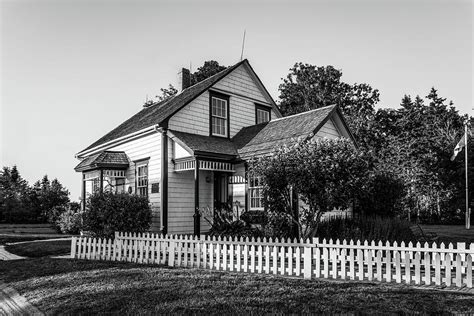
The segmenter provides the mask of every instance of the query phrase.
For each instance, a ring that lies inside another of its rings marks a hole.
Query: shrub
[[[58,225],[60,231],[65,234],[79,234],[79,233],[82,229],[82,212],[75,210],[72,208],[70,208],[63,213],[59,216],[59,220],[57,222],[57,227]]]
[[[86,210],[83,215],[83,229],[92,233],[93,236],[104,238],[113,238],[115,231],[138,232],[144,232],[148,230],[151,224],[152,212],[149,203],[148,198],[136,195],[132,195],[125,193],[116,194],[108,192],[98,193],[92,195],[87,199]]]
[[[204,216],[204,219],[211,225],[211,229],[209,231],[209,236],[241,237],[263,237],[263,232],[259,229],[251,226],[250,222],[245,221],[244,213],[240,220],[233,220],[233,213],[231,208],[227,205],[223,205],[219,208],[215,208],[212,212],[209,207],[200,210],[201,216]]]
[[[353,219],[335,218],[321,223],[316,236],[320,238],[333,239],[359,240],[378,241],[395,241],[399,242],[403,241],[407,242],[411,241],[413,242],[417,240],[410,229],[410,223],[406,221],[395,218],[367,217],[368,218]]]

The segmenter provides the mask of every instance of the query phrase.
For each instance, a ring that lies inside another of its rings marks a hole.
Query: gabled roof
[[[121,151],[104,151],[97,154],[88,157],[81,161],[74,169],[79,172],[79,171],[83,171],[90,170],[102,167],[108,167],[122,169],[127,169],[129,165],[129,161],[128,157],[125,152]]]
[[[246,64],[255,75],[257,81],[261,84],[260,80],[251,67],[246,59],[196,84],[185,89],[180,93],[169,99],[152,105],[143,109],[133,116],[80,152],[88,150],[108,142],[152,126],[164,122],[181,109],[230,73],[241,65]],[[279,110],[263,85],[261,85],[273,104],[276,111]]]
[[[352,137],[337,106],[333,105],[282,118],[276,119],[269,122],[243,128],[230,140],[226,138],[212,137],[192,134],[175,131],[170,131],[170,136],[181,145],[191,151],[193,155],[211,155],[227,156],[228,159],[238,159],[247,160],[250,158],[266,155],[280,148],[285,145],[289,145],[297,139],[302,137],[306,138],[316,134],[327,121],[336,113],[340,114],[341,123],[347,130],[348,135]]]
[[[333,105],[273,120],[267,123],[243,128],[238,134],[234,136],[233,141],[236,146],[239,155],[241,159],[246,160],[252,157],[266,155],[283,146],[288,144],[301,137],[308,137],[316,134],[337,109],[337,105]]]

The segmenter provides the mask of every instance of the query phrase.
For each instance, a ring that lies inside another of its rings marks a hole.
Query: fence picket
[[[226,271],[239,271],[301,277],[306,279],[319,278],[383,281],[410,284],[441,285],[472,288],[472,257],[474,253],[474,243],[466,247],[464,243],[450,244],[407,243],[364,241],[328,240],[324,239],[320,242],[317,238],[310,240],[251,238],[233,238],[161,235],[149,233],[116,232],[114,240],[85,237],[71,237],[71,258],[95,260],[107,260],[143,263],[159,263],[171,266],[196,267]]]

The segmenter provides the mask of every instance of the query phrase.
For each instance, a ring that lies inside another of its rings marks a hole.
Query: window
[[[94,178],[92,181],[92,193],[94,194],[99,192],[100,190],[100,179],[98,178]]]
[[[256,104],[256,124],[264,123],[265,122],[269,122],[271,118],[270,115],[270,109],[264,106],[263,106]]]
[[[210,123],[211,135],[213,136],[228,137],[229,121],[229,110],[228,112],[229,104],[229,98],[230,97],[214,93],[211,93],[210,98]]]
[[[115,181],[115,193],[124,193],[125,191],[125,179],[123,178],[117,178]]]
[[[147,196],[148,194],[148,162],[144,162],[146,163],[141,163],[137,164],[137,194],[141,196]]]
[[[264,210],[262,201],[263,197],[263,190],[260,177],[249,175],[249,188],[250,210]]]

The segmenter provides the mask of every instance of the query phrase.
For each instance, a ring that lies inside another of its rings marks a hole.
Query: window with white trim
[[[263,203],[263,187],[261,182],[261,178],[257,176],[249,175],[249,198],[250,210],[264,210]]]
[[[256,124],[258,124],[271,121],[270,120],[270,111],[266,109],[257,108],[256,111]]]
[[[138,163],[136,167],[137,173],[137,194],[141,196],[147,196],[148,194],[148,161],[146,162]]]
[[[216,136],[228,137],[228,101],[219,97],[211,96],[211,135]]]

